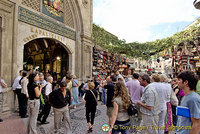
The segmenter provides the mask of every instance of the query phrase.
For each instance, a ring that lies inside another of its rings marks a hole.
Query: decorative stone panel
[[[22,4],[27,6],[39,12],[40,10],[40,4],[41,0],[22,0]]]
[[[69,26],[69,27],[74,28],[74,21],[70,6],[68,2],[69,1],[64,1],[65,3],[64,2],[65,6],[64,11],[65,9],[64,13],[65,11],[64,15],[65,15],[64,19],[64,23]]]

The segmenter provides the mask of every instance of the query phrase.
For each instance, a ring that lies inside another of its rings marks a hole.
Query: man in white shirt
[[[152,81],[151,86],[153,86],[156,90],[158,94],[159,98],[160,111],[159,116],[158,127],[161,129],[158,129],[158,134],[164,134],[165,124],[165,120],[167,111],[167,107],[166,103],[170,101],[170,97],[172,89],[171,90],[171,85],[167,83],[165,83],[165,81],[161,81],[161,79],[160,75],[156,74],[153,74],[152,77]],[[167,82],[167,77],[166,75],[165,79]]]
[[[46,121],[47,118],[49,114],[51,109],[51,105],[49,103],[49,95],[52,91],[52,87],[53,77],[49,76],[47,79],[47,81],[45,87],[44,87],[42,92],[43,98],[45,102],[44,108],[43,108],[42,112],[40,112],[39,116],[38,114],[38,119],[36,119],[42,123],[40,124],[46,124],[50,123]]]
[[[13,90],[16,95],[14,95],[14,100],[16,100],[16,96],[17,94],[18,104],[19,114],[21,117],[21,108],[22,106],[21,101],[22,103],[21,98],[21,90],[22,88],[19,82],[21,80],[22,76],[23,70],[21,70],[20,69],[19,74],[15,79],[13,84],[12,87]]]
[[[0,115],[2,111],[3,101],[3,88],[6,88],[7,86],[7,85],[4,80],[0,78]],[[4,120],[0,119],[0,123],[1,122]]]

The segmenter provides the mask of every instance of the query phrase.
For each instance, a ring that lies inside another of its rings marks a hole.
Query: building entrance
[[[27,70],[29,69],[33,70],[37,69],[45,74],[49,73],[50,74],[59,81],[60,81],[62,77],[66,74],[67,71],[69,71],[69,55],[65,48],[64,48],[62,43],[58,41],[53,39],[43,38],[38,38],[40,39],[36,39],[29,42],[24,45],[24,63],[23,68]]]

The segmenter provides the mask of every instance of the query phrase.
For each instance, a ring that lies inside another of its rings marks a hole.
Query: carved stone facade
[[[65,48],[69,55],[69,71],[76,75],[80,81],[85,80],[87,76],[92,76],[92,49],[93,45],[91,37],[92,29],[92,14],[93,0],[64,0],[63,11],[63,15],[64,21],[59,21],[54,18],[43,13],[42,6],[44,0],[0,0],[0,54],[0,77],[4,79],[8,86],[4,91],[3,116],[7,116],[15,110],[15,104],[14,95],[11,87],[14,80],[18,73],[23,67],[23,61],[24,45],[29,42],[36,39],[42,38],[46,38],[54,40],[60,43]]]
[[[22,4],[25,5],[30,8],[37,11],[40,11],[40,6],[41,0],[22,0]]]

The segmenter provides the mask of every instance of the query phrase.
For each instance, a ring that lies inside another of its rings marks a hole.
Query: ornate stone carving
[[[86,53],[91,53],[92,52],[91,47],[92,46],[85,45],[84,50]]]
[[[74,28],[74,21],[71,9],[70,10],[70,6],[68,2],[69,1],[65,1],[64,5],[65,3],[65,9],[64,7],[65,10],[64,17],[65,15],[64,20],[65,24],[72,28]]]
[[[88,8],[88,2],[89,4],[88,0],[82,0],[83,6],[86,8]]]
[[[22,0],[22,4],[27,6],[37,11],[40,11],[40,0]]]

